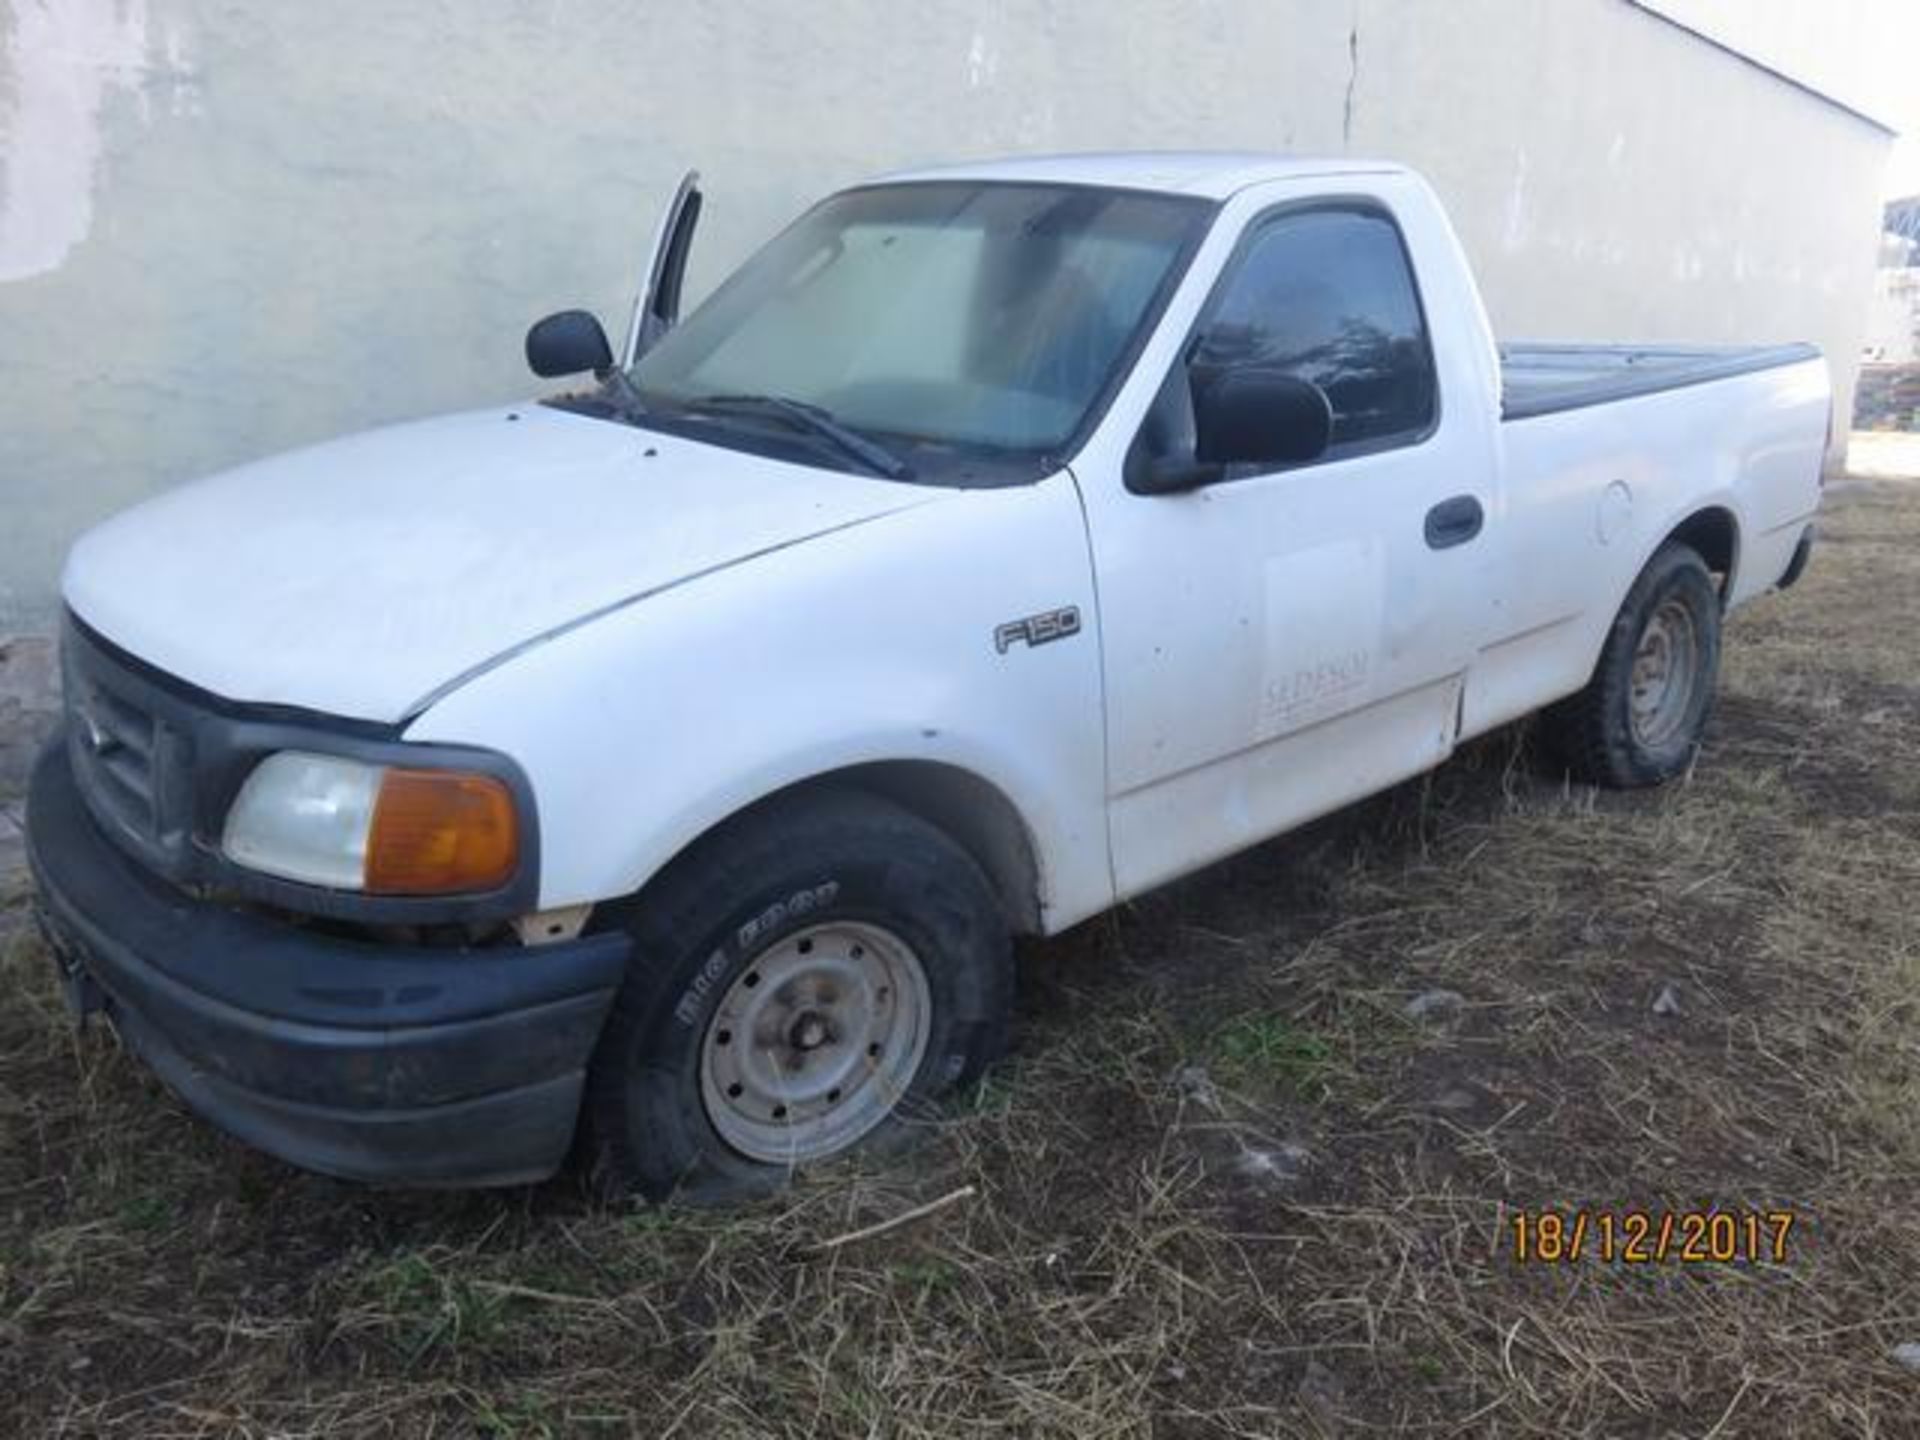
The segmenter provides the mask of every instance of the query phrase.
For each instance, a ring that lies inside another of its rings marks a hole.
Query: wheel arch
[[[1602,657],[1610,629],[1630,596],[1632,589],[1663,548],[1676,542],[1687,546],[1699,554],[1711,573],[1719,577],[1718,598],[1723,613],[1730,603],[1740,562],[1741,530],[1738,514],[1718,496],[1676,520],[1644,532],[1654,536],[1637,551],[1631,569],[1613,576],[1610,583],[1617,587],[1609,606],[1592,611],[1580,653],[1585,657],[1572,690],[1589,683]]]
[[[1698,509],[1669,529],[1643,560],[1641,570],[1664,545],[1677,542],[1687,545],[1698,553],[1711,571],[1720,577],[1719,595],[1723,610],[1733,592],[1740,555],[1740,524],[1732,509],[1716,504]]]
[[[1038,934],[1043,932],[1043,876],[1037,843],[1024,815],[1000,787],[963,766],[927,759],[895,759],[855,762],[785,783],[734,809],[689,838],[649,876],[642,889],[691,850],[772,805],[785,804],[808,794],[855,790],[886,799],[944,834],[971,856],[987,876],[1013,933]]]

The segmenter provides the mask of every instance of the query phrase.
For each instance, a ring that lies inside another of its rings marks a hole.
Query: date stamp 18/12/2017
[[[1796,1217],[1790,1210],[1550,1210],[1514,1212],[1507,1217],[1506,1232],[1511,1259],[1520,1264],[1574,1264],[1583,1260],[1628,1264],[1777,1264],[1786,1262]]]

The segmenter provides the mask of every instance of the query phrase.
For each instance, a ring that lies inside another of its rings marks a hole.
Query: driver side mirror
[[[1241,465],[1278,466],[1305,463],[1323,455],[1331,443],[1333,416],[1328,396],[1319,386],[1283,370],[1256,363],[1188,372],[1194,429],[1191,452],[1165,455],[1137,469],[1130,464],[1129,486],[1140,493],[1166,494],[1195,488],[1222,479],[1228,467]]]
[[[1318,385],[1281,370],[1254,365],[1225,368],[1202,383],[1196,378],[1194,401],[1196,441],[1195,458],[1202,464],[1234,465],[1303,463],[1319,457],[1330,445],[1333,415],[1328,397]]]
[[[608,339],[599,321],[590,312],[575,309],[558,312],[540,319],[526,332],[525,347],[527,363],[536,375],[546,378],[565,376],[591,370],[597,376],[603,376],[613,368],[613,359]]]

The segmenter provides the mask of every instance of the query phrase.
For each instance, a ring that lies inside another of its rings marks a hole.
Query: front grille
[[[183,861],[189,825],[190,788],[184,768],[187,752],[185,733],[156,712],[151,685],[73,625],[64,636],[62,659],[68,750],[77,785],[88,808],[107,834],[160,871],[173,873]]]
[[[153,717],[129,702],[97,690],[72,709],[77,768],[85,771],[91,788],[110,805],[118,821],[143,834],[152,835],[156,827],[152,770],[154,727]]]
[[[189,893],[261,903],[305,915],[366,925],[492,922],[532,910],[539,889],[537,813],[525,775],[503,755],[466,746],[404,742],[397,726],[275,705],[236,702],[163,672],[119,648],[70,612],[65,618],[61,648],[67,717],[66,744],[75,783],[90,814],[108,839],[160,878]],[[522,865],[511,883],[487,894],[439,897],[379,896],[329,890],[245,869],[223,856],[219,839],[232,800],[262,757],[286,749],[345,755],[371,764],[440,765],[495,774],[512,786],[523,819]]]

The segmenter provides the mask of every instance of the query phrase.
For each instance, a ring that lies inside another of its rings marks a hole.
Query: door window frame
[[[1248,220],[1181,342],[1177,355],[1137,427],[1126,458],[1126,470],[1150,458],[1142,453],[1148,433],[1155,427],[1155,414],[1175,380],[1190,384],[1189,368],[1200,338],[1217,316],[1229,288],[1255,246],[1278,225],[1303,216],[1321,213],[1355,214],[1385,222],[1398,248],[1419,320],[1421,348],[1432,382],[1433,406],[1426,426],[1419,430],[1357,440],[1333,446],[1312,460],[1265,466],[1233,467],[1215,484],[1297,471],[1368,455],[1418,447],[1429,442],[1440,429],[1445,411],[1441,371],[1434,350],[1426,302],[1406,234],[1389,206],[1374,195],[1356,194],[1280,202],[1259,212]]]

